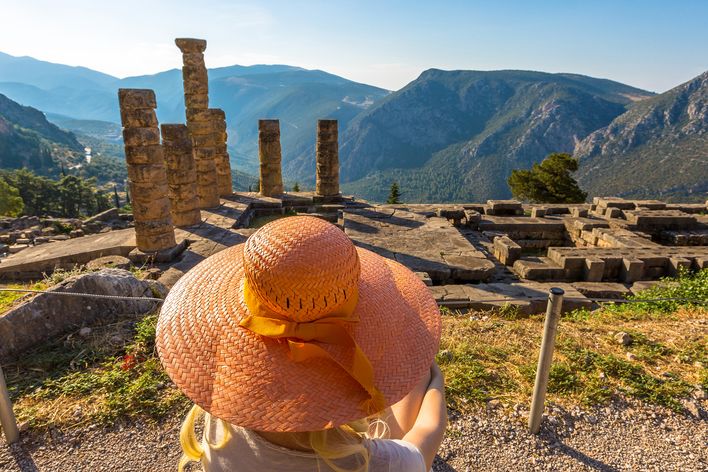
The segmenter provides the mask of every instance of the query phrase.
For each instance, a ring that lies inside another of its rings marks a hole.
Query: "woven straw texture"
[[[429,369],[439,345],[440,317],[436,303],[424,284],[407,267],[357,247],[335,226],[314,217],[288,217],[269,223],[252,235],[246,243],[221,251],[198,264],[173,287],[163,305],[157,327],[157,349],[169,376],[191,400],[215,416],[236,425],[261,431],[315,431],[365,417],[360,405],[367,397],[361,386],[331,359],[320,358],[297,362],[290,360],[288,342],[260,336],[238,325],[249,314],[243,295],[244,278],[271,310],[296,321],[310,321],[324,316],[345,302],[354,287],[358,287],[358,301],[355,312],[360,321],[349,325],[347,329],[373,365],[375,384],[390,405],[403,398]],[[346,363],[353,353],[336,345],[317,343],[333,357]]]

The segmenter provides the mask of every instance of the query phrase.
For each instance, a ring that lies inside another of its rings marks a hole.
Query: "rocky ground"
[[[510,471],[535,471],[539,470],[568,471],[594,470],[605,471],[708,471],[708,421],[674,413],[662,408],[645,406],[635,403],[616,403],[610,406],[587,411],[552,407],[538,437],[526,433],[523,417],[525,413],[520,407],[512,412],[491,408],[453,419],[434,468],[437,472],[485,470]],[[157,425],[119,424],[106,428],[91,426],[84,429],[65,433],[25,434],[20,444],[10,447],[0,444],[0,471],[174,471],[181,453],[178,442],[179,418]]]

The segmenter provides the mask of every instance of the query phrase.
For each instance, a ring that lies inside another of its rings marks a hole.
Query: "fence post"
[[[1,428],[4,433],[6,441],[9,444],[16,443],[19,439],[19,432],[9,395],[9,394],[2,369],[0,366],[0,424]]]
[[[528,424],[530,432],[534,434],[538,433],[544,409],[545,399],[553,353],[558,322],[560,317],[564,292],[561,288],[553,287],[550,291],[547,307],[540,353],[538,363]]]

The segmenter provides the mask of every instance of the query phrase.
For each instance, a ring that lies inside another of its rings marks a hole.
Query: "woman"
[[[404,266],[353,245],[339,228],[314,217],[289,217],[269,223],[253,234],[244,244],[226,249],[198,264],[173,287],[163,305],[157,328],[157,348],[164,366],[175,384],[195,403],[182,428],[181,440],[185,454],[179,468],[191,460],[200,460],[206,471],[286,470],[296,472],[309,470],[336,471],[429,471],[447,422],[442,374],[433,361],[439,345],[441,319],[435,302],[422,282]],[[201,412],[206,411],[203,443],[197,442],[193,424]]]

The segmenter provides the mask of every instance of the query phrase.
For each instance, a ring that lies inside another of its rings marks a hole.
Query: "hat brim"
[[[201,262],[180,279],[167,296],[158,319],[156,339],[158,353],[169,376],[192,401],[211,414],[235,425],[262,431],[315,431],[346,423],[366,416],[360,405],[367,397],[360,385],[332,360],[323,358],[292,362],[287,342],[262,337],[238,325],[249,314],[243,296],[243,244],[222,251]],[[407,267],[357,247],[360,262],[359,297],[355,312],[360,320],[348,329],[373,366],[375,384],[390,405],[403,398],[429,369],[439,346],[440,334],[440,313],[427,287]],[[350,354],[336,346],[318,343],[336,358],[345,358]]]

